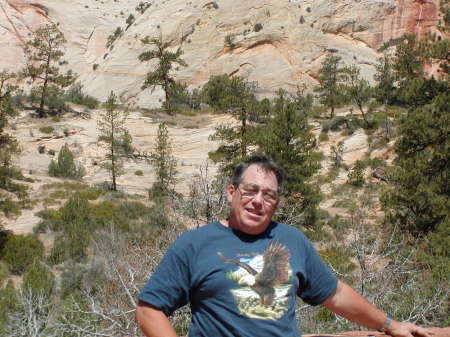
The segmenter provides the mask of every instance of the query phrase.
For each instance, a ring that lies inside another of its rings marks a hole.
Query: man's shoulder
[[[194,240],[194,241],[198,242],[198,240],[204,240],[208,238],[208,236],[213,235],[218,232],[220,231],[220,229],[217,222],[211,222],[197,228],[188,230],[180,235],[180,236],[177,240],[177,241],[184,242],[190,242]]]

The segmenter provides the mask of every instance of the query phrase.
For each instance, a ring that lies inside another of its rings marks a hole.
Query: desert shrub
[[[170,101],[174,109],[181,112],[188,110],[199,110],[201,103],[201,94],[198,89],[194,89],[190,92],[186,84],[179,83],[175,83],[172,87],[172,93],[170,99]]]
[[[46,104],[49,110],[50,115],[52,115],[59,114],[63,112],[70,111],[69,107],[65,104],[64,91],[60,89],[55,86],[49,88],[48,95],[46,99]]]
[[[144,13],[151,5],[151,3],[147,2],[141,2],[136,6],[135,10],[140,13],[143,14],[144,14]]]
[[[64,146],[62,146],[59,152],[57,161],[52,160],[49,166],[48,171],[50,176],[58,177],[62,177],[76,179],[80,179],[84,175],[84,171],[81,167],[77,167],[74,160],[74,157],[68,146],[67,142]]]
[[[230,33],[231,34],[227,34],[224,39],[224,46],[227,48],[232,49],[236,47],[235,43],[234,42],[234,35]]]
[[[258,23],[254,25],[254,31],[257,32],[258,32],[263,29],[263,27],[261,23]]]
[[[82,190],[78,192],[79,196],[82,198],[89,200],[96,200],[101,196],[105,194],[107,192],[103,189],[101,189],[94,187],[89,187],[87,188]]]
[[[115,31],[109,37],[108,35],[106,46],[107,48],[112,49],[114,42],[123,35],[123,31],[121,27],[117,27]]]
[[[67,91],[64,97],[65,100],[76,104],[83,105],[91,109],[94,109],[98,107],[100,102],[94,97],[91,96],[84,93],[83,92],[83,86],[79,83],[77,82],[72,85]],[[98,63],[94,66],[94,70],[98,67]]]
[[[41,262],[37,261],[27,270],[23,276],[22,289],[31,289],[35,293],[42,293],[46,296],[50,296],[53,291],[55,283],[55,277],[49,268]]]
[[[37,260],[42,259],[44,251],[43,244],[36,238],[29,236],[18,235],[10,234],[2,252],[3,258],[8,264],[10,271],[15,274],[22,274]]]
[[[332,266],[334,271],[335,270],[340,274],[349,274],[358,267],[353,263],[349,257],[351,254],[346,248],[335,245],[333,245],[325,249],[318,252],[321,257],[327,264]]]
[[[361,187],[364,183],[365,182],[364,175],[364,163],[358,160],[354,165],[348,175],[348,183],[354,186],[356,186]]]
[[[42,133],[48,134],[53,133],[55,129],[54,128],[53,126],[42,126],[44,127],[40,127],[39,130]]]
[[[14,215],[19,215],[22,207],[20,202],[15,201],[10,199],[6,194],[2,193],[0,193],[0,211],[2,211],[6,217],[8,217]]]
[[[82,224],[70,224],[70,231],[68,228],[64,234],[60,234],[55,237],[55,243],[48,258],[48,262],[53,265],[58,265],[67,260],[71,260],[77,262],[85,262],[87,258],[87,249],[90,243],[90,239],[89,234],[90,234]]]
[[[137,176],[143,176],[144,175],[142,170],[137,170],[133,173]]]
[[[319,141],[322,142],[328,141],[329,139],[329,137],[327,133],[321,132],[323,133],[320,133],[319,137]]]

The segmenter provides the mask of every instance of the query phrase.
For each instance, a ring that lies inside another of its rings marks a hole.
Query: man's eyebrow
[[[264,190],[269,191],[275,193],[277,193],[277,190],[275,189],[263,187],[259,185],[251,183],[241,183],[244,185],[248,185],[252,187],[256,187],[261,189]]]

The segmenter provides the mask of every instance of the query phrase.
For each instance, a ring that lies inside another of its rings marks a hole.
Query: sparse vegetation
[[[44,127],[40,127],[39,130],[41,133],[50,134],[54,132],[55,130],[53,126],[42,126]]]

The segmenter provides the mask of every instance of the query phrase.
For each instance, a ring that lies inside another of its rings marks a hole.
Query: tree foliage
[[[17,274],[22,274],[36,261],[42,258],[44,251],[43,244],[37,239],[29,236],[17,235],[11,234],[8,238],[2,251],[2,257],[8,264],[11,272]]]
[[[149,88],[153,91],[156,86],[161,86],[165,94],[165,100],[164,107],[167,114],[172,115],[174,112],[171,105],[171,97],[174,91],[176,82],[172,74],[173,69],[176,64],[180,66],[187,67],[186,62],[181,57],[183,53],[180,47],[174,52],[170,51],[171,41],[163,41],[162,35],[158,38],[151,38],[147,36],[146,38],[142,39],[143,44],[152,46],[154,49],[141,53],[138,58],[142,62],[147,62],[156,59],[158,63],[157,64],[156,69],[147,73],[145,82],[142,87],[143,90]]]
[[[70,150],[68,145],[66,142],[61,148],[59,152],[57,161],[52,160],[49,165],[48,172],[50,176],[59,177],[71,178],[75,179],[79,179],[83,176],[84,172],[83,167],[77,167],[75,163],[73,154]]]
[[[317,210],[320,194],[316,186],[309,184],[308,181],[321,166],[316,152],[316,141],[308,121],[308,114],[311,108],[312,102],[312,96],[298,94],[294,97],[290,97],[286,92],[280,89],[276,98],[273,103],[273,110],[267,126],[261,128],[258,137],[258,149],[269,155],[286,170],[287,179],[284,187],[287,199],[286,206],[296,204],[296,212],[302,215],[301,225],[310,226],[316,222]]]
[[[174,191],[174,187],[176,182],[176,177],[177,173],[176,166],[177,164],[172,152],[172,146],[166,123],[163,122],[159,124],[155,149],[151,156],[151,164],[155,169],[156,181],[152,189],[152,193],[156,193],[160,196],[167,196]]]
[[[39,98],[39,104],[38,111],[39,117],[45,117],[44,105],[49,103],[49,95],[62,96],[62,89],[68,86],[74,82],[75,77],[71,70],[63,74],[60,73],[60,67],[68,62],[62,59],[64,55],[64,45],[66,41],[63,34],[55,24],[48,24],[34,31],[31,40],[27,41],[24,49],[26,57],[26,65],[23,71],[23,76],[29,79],[34,88],[34,92]]]
[[[9,125],[10,119],[16,116],[17,112],[12,100],[12,96],[18,91],[18,87],[12,83],[16,77],[16,75],[7,71],[1,71],[0,74],[0,167],[9,167],[11,163],[11,156],[20,152],[20,149],[17,140],[11,134],[7,133],[6,129]]]
[[[211,160],[221,165],[221,171],[226,174],[230,174],[233,167],[244,158],[247,156],[250,147],[254,142],[253,138],[254,128],[251,123],[254,110],[256,109],[258,104],[249,84],[246,80],[240,77],[227,78],[226,74],[220,76],[212,77],[209,82],[205,84],[203,91],[206,98],[206,102],[212,105],[215,109],[228,112],[233,116],[237,123],[232,123],[222,124],[216,127],[215,132],[209,139],[215,141],[221,141],[218,149],[208,154]]]
[[[341,64],[341,57],[337,55],[328,54],[325,58],[319,71],[319,86],[315,88],[320,102],[325,106],[331,109],[330,118],[334,117],[335,108],[343,101],[345,97],[342,93],[344,92],[343,88],[345,80],[345,70]]]
[[[372,90],[370,86],[368,81],[362,77],[360,73],[360,69],[355,65],[351,65],[351,66],[344,68],[346,75],[345,92],[349,100],[353,103],[357,105],[368,128],[372,128],[372,124],[369,120],[365,111],[364,112],[364,107],[369,101],[372,95]]]

